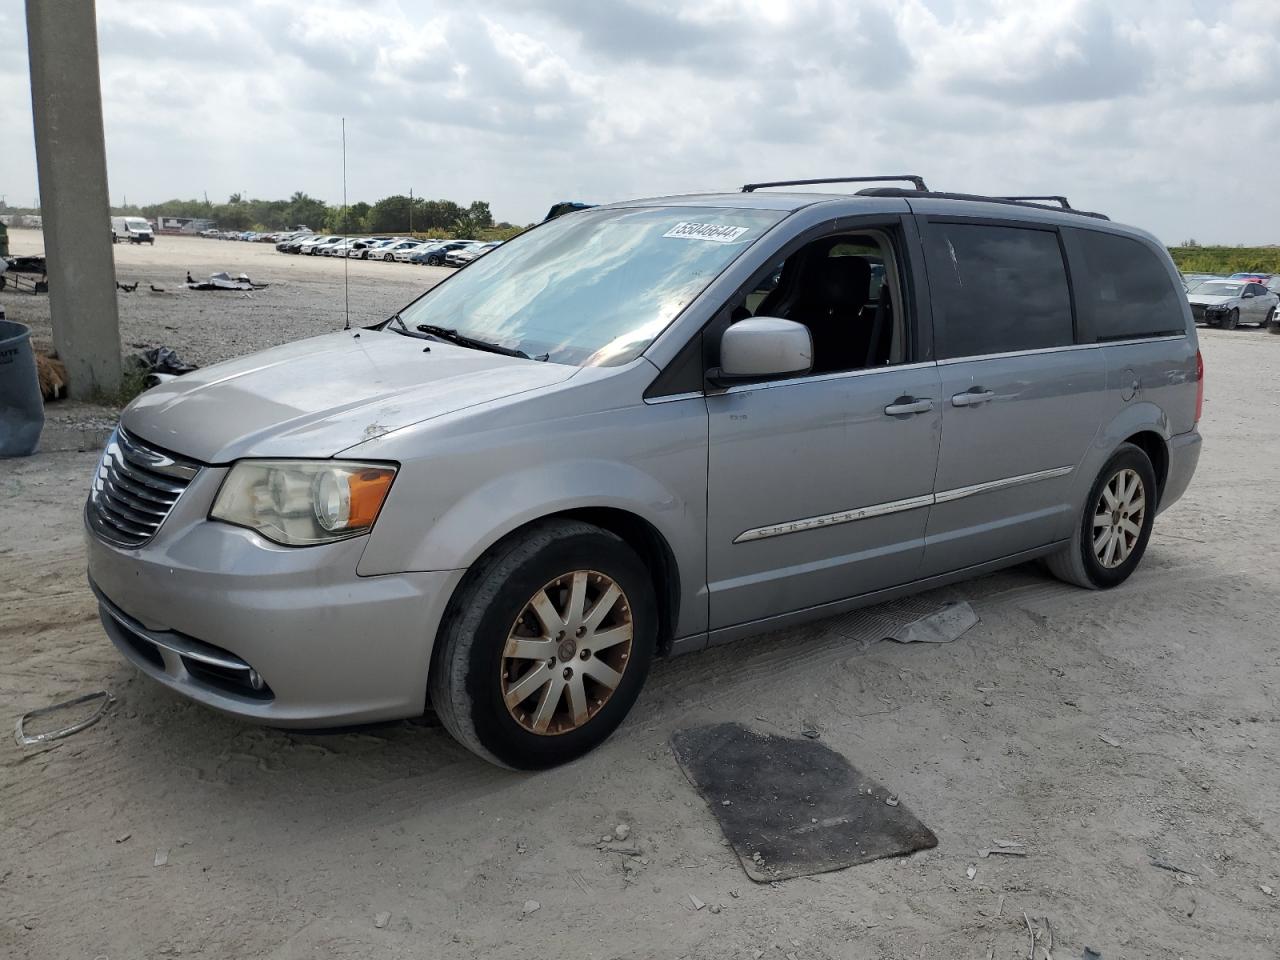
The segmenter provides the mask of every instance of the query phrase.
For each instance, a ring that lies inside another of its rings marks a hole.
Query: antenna
[[[343,220],[344,224],[347,213],[347,181],[346,158],[345,116],[342,120],[342,167],[343,189]],[[349,256],[343,256],[344,272],[344,330],[350,330],[349,301]]]

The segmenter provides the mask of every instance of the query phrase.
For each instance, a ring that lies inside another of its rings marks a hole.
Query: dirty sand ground
[[[84,579],[78,515],[93,454],[55,453],[0,464],[0,719],[84,692],[108,687],[119,701],[102,723],[43,751],[0,744],[0,956],[20,958],[621,958],[947,958],[1026,958],[1024,914],[1051,917],[1058,960],[1095,948],[1107,959],[1272,960],[1280,954],[1280,898],[1280,857],[1280,577],[1277,573],[1280,337],[1244,330],[1203,333],[1208,378],[1204,457],[1192,491],[1158,521],[1144,565],[1122,589],[1088,595],[1025,566],[938,593],[971,601],[983,621],[953,645],[911,646],[859,641],[850,617],[658,665],[630,720],[600,751],[568,767],[532,776],[499,771],[478,761],[427,722],[310,736],[248,726],[187,703],[137,675],[103,638]],[[816,721],[824,741],[899,795],[941,838],[936,851],[768,887],[747,880],[672,758],[667,739],[680,726],[723,719],[793,735]],[[620,855],[596,850],[598,837],[625,820],[648,861],[629,882]],[[1029,858],[977,858],[997,837],[1025,841]],[[1152,854],[1197,874],[1190,884],[1150,863]],[[280,268],[300,289],[312,266]],[[372,290],[382,265],[360,268]],[[689,893],[722,910],[692,910]],[[386,266],[387,275],[414,277],[414,268]],[[525,900],[542,907],[521,920]]]
[[[123,244],[113,246],[118,283],[140,283],[134,293],[119,293],[122,348],[125,354],[160,345],[174,347],[185,361],[202,365],[301,338],[341,329],[345,318],[342,259],[279,254],[268,244],[210,240],[196,237],[160,236],[154,246]],[[348,261],[350,318],[353,327],[378,322],[453,271],[448,268],[382,262]],[[44,347],[51,342],[47,297],[19,296],[4,290],[0,295],[10,318],[32,326],[34,343]],[[268,288],[247,295],[237,292],[190,291],[184,286],[188,270],[197,281],[223,269],[234,275],[243,272]],[[13,254],[44,253],[41,232],[19,228],[9,233]],[[166,292],[152,293],[152,284]]]

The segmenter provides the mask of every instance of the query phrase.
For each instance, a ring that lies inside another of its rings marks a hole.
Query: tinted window
[[[1185,327],[1184,314],[1186,295],[1177,288],[1164,262],[1147,246],[1131,238],[1089,230],[1072,230],[1073,268],[1077,253],[1081,262],[1075,284],[1078,307],[1084,328],[1091,330],[1096,341],[1109,341],[1181,333]],[[1240,285],[1209,281],[1192,288],[1195,295],[1236,295]]]
[[[1010,227],[933,222],[928,229],[928,267],[939,358],[973,356],[1067,345],[1073,342],[1073,322],[1066,272],[1056,232]]]

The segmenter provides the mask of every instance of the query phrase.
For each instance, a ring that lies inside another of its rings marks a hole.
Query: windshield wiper
[[[384,326],[388,326],[395,323],[399,326],[401,334],[419,339],[431,339],[421,333],[416,332],[409,328],[399,313],[396,313],[388,320]]]
[[[465,347],[523,359],[532,359],[528,354],[518,349],[508,348],[496,343],[466,336],[454,329],[430,324],[420,324],[415,327],[420,332]]]

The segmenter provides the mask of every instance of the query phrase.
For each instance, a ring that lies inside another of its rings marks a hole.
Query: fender
[[[1106,461],[1127,438],[1137,433],[1147,431],[1155,433],[1168,443],[1173,434],[1167,414],[1157,405],[1148,401],[1137,401],[1124,406],[1107,422],[1101,425],[1084,456],[1074,472],[1072,491],[1072,501],[1077,515],[1084,507],[1084,502],[1093,484]]]

